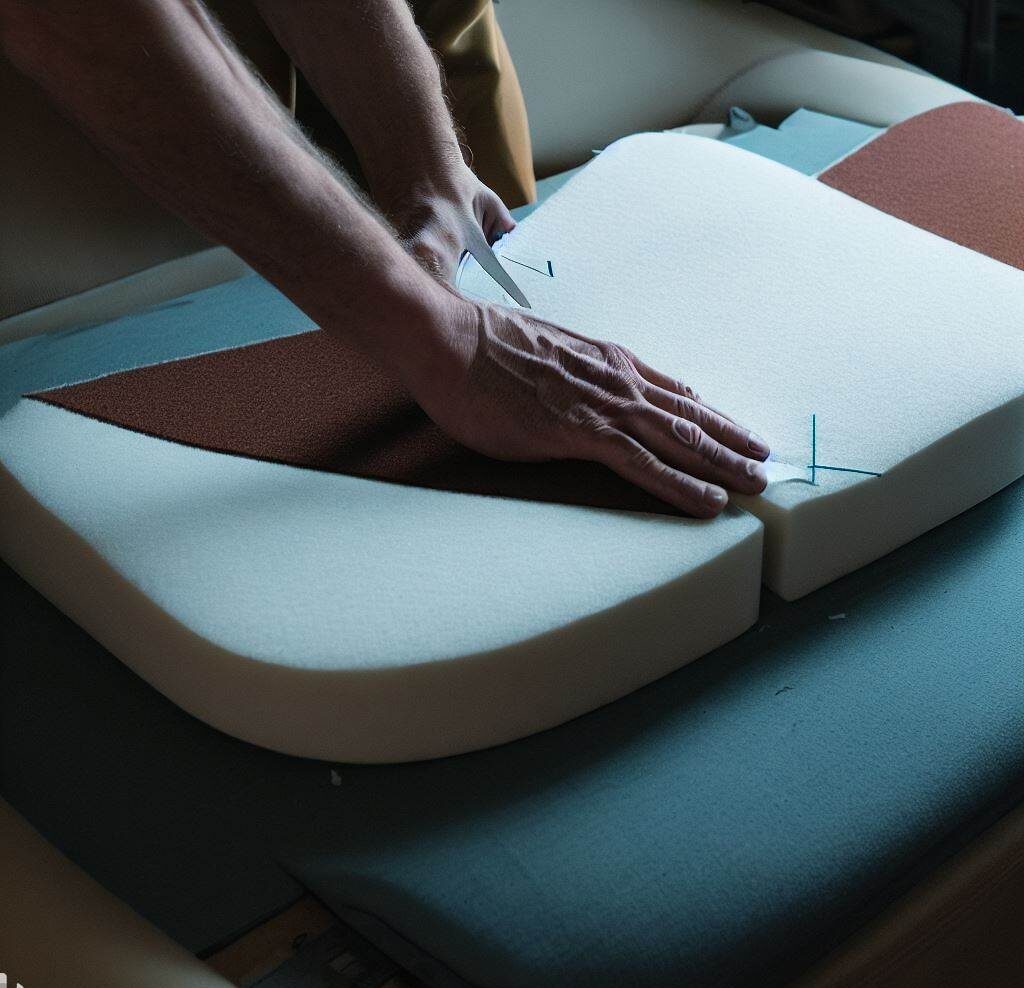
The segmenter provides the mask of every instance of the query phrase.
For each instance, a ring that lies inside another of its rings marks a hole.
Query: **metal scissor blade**
[[[466,230],[465,239],[466,250],[474,257],[484,271],[506,292],[521,306],[525,308],[532,308],[526,297],[502,266],[486,241],[481,230],[475,224]]]

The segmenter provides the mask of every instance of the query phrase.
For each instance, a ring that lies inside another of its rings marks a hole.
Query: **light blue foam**
[[[268,282],[256,275],[250,275],[127,315],[113,323],[82,327],[30,337],[0,348],[0,414],[10,408],[21,395],[126,370],[185,357],[212,350],[225,349],[313,329],[313,322]]]
[[[831,116],[800,108],[783,121],[777,129],[759,124],[747,131],[726,137],[728,143],[771,159],[808,175],[815,175],[883,131],[862,123]]]

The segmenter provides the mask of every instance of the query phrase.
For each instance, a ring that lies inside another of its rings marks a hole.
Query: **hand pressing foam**
[[[0,551],[26,578],[152,684],[193,714],[240,738],[287,752],[337,760],[382,761],[435,757],[507,741],[566,721],[675,669],[739,634],[757,618],[763,525],[735,508],[709,524],[662,514],[660,506],[587,467],[530,468],[475,460],[440,436],[395,387],[350,353],[321,375],[330,353],[314,333],[110,376],[19,401],[0,421]],[[642,136],[616,144],[517,230],[501,251],[537,269],[515,268],[537,310],[586,333],[616,339],[703,389],[708,399],[773,439],[778,460],[767,495],[741,501],[767,523],[767,581],[787,597],[798,595],[887,551],[1008,483],[1022,472],[1021,273],[924,233],[802,176],[722,144],[679,136]],[[28,361],[16,381],[67,379],[61,353],[120,353],[129,334],[164,333],[165,310],[87,329],[29,352],[10,347],[0,360]],[[188,326],[197,354],[236,345],[227,287],[200,293],[171,311]],[[817,417],[816,463],[875,470],[881,478],[819,470],[810,486],[810,415]],[[468,266],[465,287],[488,294],[491,284]]]
[[[644,360],[693,384],[709,403],[769,439],[776,459],[801,468],[812,463],[811,420],[817,421],[814,463],[880,473],[881,477],[819,469],[801,479],[778,479],[762,497],[733,497],[766,524],[765,581],[790,600],[873,560],[987,497],[1024,473],[1024,276],[1021,272],[890,216],[801,174],[723,143],[695,137],[650,134],[616,142],[501,242],[499,253],[541,270],[515,269],[537,313],[582,333],[626,344]],[[460,272],[462,289],[499,302],[509,300],[470,262]],[[536,258],[550,260],[555,277],[546,277]]]
[[[567,463],[546,469],[486,460],[452,444],[375,365],[315,332],[115,374],[22,400],[0,388],[0,408],[14,404],[0,420],[0,553],[30,582],[152,685],[193,714],[229,734],[288,753],[341,761],[395,761],[443,756],[504,742],[562,723],[663,676],[743,632],[757,618],[763,526],[735,508],[710,523],[650,512],[660,505],[597,468],[578,475]],[[194,339],[195,354],[233,345],[260,302],[236,304],[239,287],[230,285],[197,294],[172,307],[0,352],[19,391],[74,376],[75,362],[91,370],[156,333]]]

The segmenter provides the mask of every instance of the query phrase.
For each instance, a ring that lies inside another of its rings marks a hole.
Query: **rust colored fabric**
[[[523,464],[493,460],[452,442],[419,408],[409,394],[360,353],[320,330],[125,372],[32,395],[38,400],[128,429],[200,448],[319,470],[424,487],[531,500],[674,514],[674,509],[626,483],[604,467],[581,461]]]
[[[1024,124],[1005,112],[985,104],[965,102],[933,109],[896,125],[820,175],[820,181],[881,210],[938,235],[1020,269],[1024,269]]]

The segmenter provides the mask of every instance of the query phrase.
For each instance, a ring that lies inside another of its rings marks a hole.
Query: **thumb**
[[[503,235],[515,228],[516,224],[509,211],[499,197],[490,190],[484,200],[481,219],[481,226],[489,244],[493,244]]]

